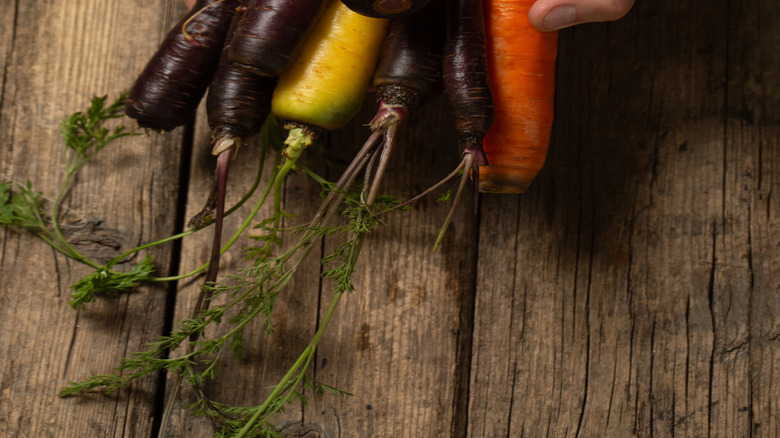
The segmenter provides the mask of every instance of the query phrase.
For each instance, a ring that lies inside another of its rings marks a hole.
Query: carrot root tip
[[[403,120],[408,117],[410,112],[406,106],[394,104],[389,104],[385,102],[380,102],[378,111],[374,117],[369,123],[371,130],[384,129],[390,125]]]
[[[233,149],[232,156],[234,158],[238,150],[242,143],[240,139],[233,137],[226,137],[216,140],[211,154],[216,156],[230,149]]]
[[[473,158],[473,164],[475,169],[480,166],[487,166],[488,164],[485,152],[484,151],[481,146],[476,147],[468,147],[463,150],[463,154],[471,155]]]
[[[463,195],[469,176],[472,172],[470,170],[475,168],[475,156],[472,154],[465,154],[462,161],[458,167],[463,171],[457,191],[449,212],[444,222],[434,243],[434,251],[439,248],[443,240],[445,234],[454,216],[456,208],[458,205]]]

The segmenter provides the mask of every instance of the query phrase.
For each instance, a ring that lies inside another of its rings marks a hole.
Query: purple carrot
[[[481,140],[492,124],[494,113],[491,91],[488,82],[483,10],[481,0],[448,0],[447,5],[447,30],[443,61],[444,87],[453,109],[460,150],[464,153],[472,155],[476,164],[485,166],[486,162]]]
[[[258,133],[269,113],[275,78],[262,77],[240,70],[230,63],[227,53],[241,18],[239,13],[233,20],[224,49],[220,58],[218,67],[210,83],[206,103],[208,123],[212,131],[211,141],[213,145],[212,154],[218,156],[215,183],[216,189],[208,201],[205,209],[190,221],[190,226],[198,226],[203,218],[210,215],[212,209],[216,209],[214,217],[215,225],[210,262],[205,281],[208,283],[216,281],[219,267],[222,225],[224,216],[228,174],[230,162],[246,139]],[[245,9],[243,5],[237,10],[243,13]]]
[[[126,106],[126,112],[129,117],[136,119],[140,126],[158,130],[170,130],[185,124],[192,119],[216,68],[234,12],[239,4],[239,0],[198,0],[190,13],[171,29],[158,50],[150,60],[135,82],[129,94]]]
[[[372,127],[389,116],[402,120],[411,111],[417,110],[442,92],[442,76],[441,63],[444,29],[442,2],[435,0],[432,4],[417,14],[397,18],[392,21],[389,32],[384,42],[380,55],[379,62],[373,77],[373,84],[376,89],[380,109],[377,115],[371,123]]]
[[[378,110],[369,125],[373,132],[347,170],[343,178],[351,178],[373,160],[377,160],[377,164],[368,192],[368,199],[375,198],[395,143],[398,124],[410,114],[440,94],[442,90],[441,57],[443,44],[444,26],[442,2],[436,0],[420,13],[397,18],[393,20],[380,52],[379,61],[373,77],[373,84],[377,90]],[[377,149],[382,149],[377,157]],[[339,186],[339,190],[347,188]]]
[[[305,38],[323,9],[324,0],[254,0],[249,3],[239,24],[229,49],[230,60],[246,70],[262,76],[277,76],[288,69],[299,52]]]
[[[452,107],[458,139],[458,148],[463,154],[463,160],[456,170],[445,181],[459,172],[463,172],[458,190],[449,213],[446,218],[434,245],[436,249],[441,242],[445,232],[454,215],[455,209],[463,194],[468,178],[472,176],[474,183],[474,211],[478,206],[478,166],[488,165],[481,141],[493,122],[494,110],[492,96],[488,81],[484,19],[482,0],[448,0],[447,5],[447,30],[442,63],[444,87]]]

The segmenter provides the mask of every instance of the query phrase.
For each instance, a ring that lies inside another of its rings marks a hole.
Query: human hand
[[[529,22],[539,31],[551,31],[579,24],[591,22],[613,21],[621,18],[626,15],[633,5],[635,0],[539,0],[534,3],[529,12]]]

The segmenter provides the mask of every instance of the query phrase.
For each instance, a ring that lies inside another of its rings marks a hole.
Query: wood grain
[[[767,3],[639,2],[629,16],[617,23],[584,26],[562,32],[557,95],[558,113],[549,163],[530,191],[507,210],[504,198],[485,198],[481,224],[479,260],[502,260],[494,266],[479,263],[469,433],[473,437],[520,436],[776,436],[780,430],[765,402],[772,399],[778,348],[772,341],[777,319],[776,275],[772,256],[758,248],[776,247],[779,237],[771,221],[777,210],[770,197],[777,118],[764,118],[766,105],[777,107],[766,74],[777,70],[776,32],[760,25],[779,22],[774,8]],[[692,17],[683,25],[674,16]],[[507,248],[506,235],[517,236]]]
[[[319,400],[306,412],[308,420],[320,424],[334,436],[350,437],[377,436],[447,436],[455,420],[454,401],[459,384],[457,377],[463,363],[458,361],[462,304],[469,299],[473,282],[475,228],[476,220],[468,198],[461,204],[442,249],[434,252],[431,246],[450,204],[438,204],[431,198],[423,201],[412,211],[394,213],[386,218],[387,225],[368,236],[361,253],[362,260],[354,277],[356,291],[345,296],[338,317],[319,351],[316,375],[325,382],[353,393],[351,397]],[[418,112],[400,127],[398,143],[385,182],[389,194],[405,200],[446,176],[457,164],[456,140],[446,99],[442,98]],[[322,292],[322,301],[327,303],[330,293],[326,284]],[[368,110],[358,117],[368,120],[374,110]],[[349,140],[334,136],[333,142],[349,143]],[[326,252],[334,250],[334,244],[326,245]]]
[[[68,382],[111,371],[126,352],[139,349],[160,335],[167,290],[165,286],[143,286],[131,295],[102,300],[78,312],[68,307],[69,285],[91,270],[62,256],[29,233],[9,228],[0,229],[0,296],[3,303],[0,318],[3,332],[9,334],[0,350],[0,428],[5,436],[146,436],[153,425],[156,376],[147,377],[111,396],[92,395],[75,399],[59,399],[56,394]],[[129,86],[182,8],[157,2],[51,1],[43,2],[14,2],[3,9],[3,82],[0,130],[3,146],[0,157],[1,178],[22,184],[28,181],[51,200],[63,175],[63,148],[58,129],[59,120],[74,111],[87,109],[91,96],[105,94],[114,99]],[[64,201],[63,227],[67,235],[87,254],[100,260],[145,242],[169,235],[174,231],[179,183],[180,134],[154,135],[121,140],[105,150],[80,174]],[[150,252],[161,274],[170,270],[171,247]]]
[[[780,273],[777,187],[780,182],[780,12],[771,0],[640,2],[619,22],[583,25],[560,32],[555,124],[549,160],[538,178],[523,196],[484,195],[475,217],[468,202],[461,205],[441,251],[430,248],[449,206],[426,198],[411,211],[389,214],[385,225],[367,238],[355,277],[356,291],[345,296],[320,346],[312,376],[354,394],[350,397],[311,396],[308,406],[292,405],[275,422],[293,436],[318,427],[312,436],[365,437],[765,437],[780,436],[780,324]],[[0,427],[3,436],[156,436],[163,407],[175,381],[152,375],[115,394],[61,399],[55,395],[65,383],[112,370],[124,354],[142,349],[177,320],[190,314],[202,277],[169,285],[144,285],[132,294],[98,301],[77,312],[68,308],[69,285],[91,270],[56,253],[32,234],[9,227],[0,229],[0,328],[7,335],[0,351]],[[184,8],[176,1],[10,1],[0,20],[0,181],[30,182],[51,200],[63,175],[59,119],[84,108],[94,94],[116,95],[130,84]],[[67,195],[62,217],[71,240],[96,259],[176,232],[203,204],[210,189],[214,166],[203,108],[193,128],[121,140],[84,169]],[[247,328],[247,357],[242,361],[226,355],[217,379],[203,386],[210,398],[229,404],[258,405],[307,344],[331,295],[333,286],[320,278],[319,258],[335,249],[338,239],[318,246],[271,316],[276,331],[265,337],[261,322]],[[449,107],[442,98],[405,121],[384,187],[386,193],[402,198],[418,193],[448,173],[458,162]],[[309,150],[303,161],[333,181],[369,133],[363,125],[375,110],[370,96],[355,123],[328,136],[324,156]],[[211,236],[208,230],[150,252],[161,274],[189,271],[206,261]],[[299,172],[285,182],[284,208],[299,215],[290,224],[307,220],[317,208],[319,187]],[[213,431],[208,421],[192,418],[184,405],[196,399],[187,387],[177,399],[167,429],[170,437],[209,437]],[[242,149],[231,170],[230,204],[243,194],[257,170],[260,157],[256,139]],[[223,276],[246,264],[240,249],[252,242],[243,237],[223,259]],[[228,235],[246,215],[247,207],[225,221]],[[271,214],[267,203],[259,217]]]

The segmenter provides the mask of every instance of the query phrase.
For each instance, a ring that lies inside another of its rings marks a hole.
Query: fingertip
[[[636,0],[612,0],[610,7],[606,8],[605,17],[605,21],[614,21],[623,18],[632,8]]]
[[[528,14],[528,18],[531,25],[536,29],[542,32],[550,31],[550,29],[545,28],[544,23],[545,18],[547,15],[555,6],[554,1],[541,0],[537,0],[531,7]]]
[[[577,23],[577,11],[575,7],[571,5],[560,5],[550,10],[545,16],[542,22],[543,31],[553,31],[571,26]]]
[[[530,9],[528,15],[529,21],[533,27],[542,32],[547,32],[554,31],[577,24],[582,23],[576,1],[546,0],[539,0],[534,3]]]
[[[529,21],[537,30],[545,32],[558,30],[578,24],[593,22],[615,21],[625,16],[633,6],[635,0],[537,0],[529,11]]]

